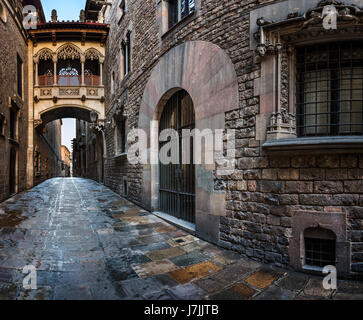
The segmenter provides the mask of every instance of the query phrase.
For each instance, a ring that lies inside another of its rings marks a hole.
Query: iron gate
[[[160,184],[159,188],[160,196],[160,210],[170,215],[188,222],[195,223],[195,167],[193,163],[193,142],[190,138],[190,164],[182,164],[182,156],[183,152],[182,141],[182,129],[194,129],[194,125],[195,119],[193,103],[190,97],[186,91],[179,91],[172,96],[167,103],[163,111],[160,121],[160,132],[165,129],[173,129],[178,132],[179,148],[179,164],[169,164],[167,165],[160,163]],[[161,148],[169,141],[159,143]]]

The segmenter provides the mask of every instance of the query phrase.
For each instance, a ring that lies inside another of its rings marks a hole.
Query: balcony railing
[[[38,80],[39,86],[52,86],[54,83],[54,79],[53,75],[41,75],[43,76],[39,76]]]
[[[85,75],[84,77],[85,85],[88,86],[100,86],[101,82],[100,80],[101,80],[100,76],[94,75]]]
[[[60,86],[81,86],[82,84],[82,76],[68,75],[58,75],[57,78],[57,85]],[[84,85],[87,86],[100,86],[101,84],[101,80],[100,76],[94,75],[85,75],[84,78]],[[54,76],[52,75],[41,75],[43,76],[39,76],[38,81],[39,86],[53,86],[54,84]]]

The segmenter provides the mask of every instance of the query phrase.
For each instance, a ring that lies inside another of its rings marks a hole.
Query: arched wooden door
[[[160,121],[160,132],[165,129],[173,129],[178,132],[179,148],[179,164],[160,164],[159,206],[161,211],[174,217],[191,223],[195,223],[195,167],[193,163],[193,144],[191,139],[189,147],[190,149],[190,159],[189,164],[182,164],[183,155],[182,130],[187,129],[193,130],[195,126],[195,117],[192,99],[186,91],[182,90],[174,94],[167,103],[163,111]],[[160,142],[160,149],[164,145],[169,142]]]

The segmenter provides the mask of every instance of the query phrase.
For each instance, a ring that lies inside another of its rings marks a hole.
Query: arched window
[[[74,68],[70,67],[66,67],[68,68],[64,68],[60,69],[59,74],[59,75],[66,76],[78,76],[79,74],[78,75],[78,70]]]

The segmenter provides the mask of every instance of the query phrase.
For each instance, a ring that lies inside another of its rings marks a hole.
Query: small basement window
[[[326,229],[320,228],[307,228],[304,233],[305,255],[305,265],[309,266],[320,267],[324,267],[328,265],[336,265],[336,238],[335,234],[331,231]]]

